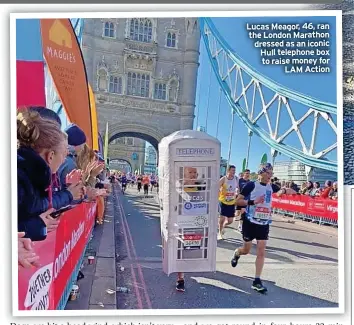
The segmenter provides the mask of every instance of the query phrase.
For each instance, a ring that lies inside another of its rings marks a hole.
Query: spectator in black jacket
[[[55,173],[66,157],[67,149],[67,137],[60,129],[58,123],[48,119],[44,119],[36,112],[27,110],[18,113],[17,118],[17,139],[18,143],[17,158],[18,192],[18,232],[25,232],[25,237],[34,241],[46,239],[46,230],[55,229],[58,221],[53,220],[49,217],[39,216],[46,211],[53,207],[53,200],[51,183],[52,173]]]

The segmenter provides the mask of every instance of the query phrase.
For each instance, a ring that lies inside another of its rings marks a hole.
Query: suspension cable
[[[209,110],[210,96],[211,83],[212,71],[212,66],[210,63],[209,80],[208,92],[207,105],[207,110],[206,117],[205,130],[207,133],[208,121]]]
[[[219,86],[219,93],[218,108],[217,120],[216,133],[216,138],[218,137],[219,125],[220,116],[221,100],[222,89]]]
[[[203,79],[199,78],[200,82],[199,80],[198,87],[199,85],[198,90],[199,88],[198,100],[196,110],[196,129],[198,128],[200,108],[201,91],[201,80]],[[202,66],[202,56],[200,56],[200,63],[199,67],[201,70]]]
[[[253,133],[251,130],[248,130],[248,137],[249,135],[248,144],[247,150],[246,165],[246,169],[248,169],[249,160],[249,156],[251,144],[251,141]]]
[[[231,110],[232,114],[231,123],[229,139],[229,145],[228,154],[227,171],[230,165],[231,154],[232,146],[233,133],[234,125],[234,120],[235,112],[233,109]]]

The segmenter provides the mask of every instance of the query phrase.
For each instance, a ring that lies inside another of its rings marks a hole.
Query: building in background
[[[148,145],[146,149],[145,162],[146,164],[150,164],[155,165],[157,164],[157,155],[155,150],[152,145]]]
[[[135,171],[133,155],[137,153],[139,168],[143,169],[145,164],[144,158],[145,154],[140,149],[145,147],[142,142],[135,142],[135,146],[129,146],[125,143],[114,143],[114,139],[125,138],[144,141],[149,143],[158,151],[158,144],[162,138],[176,131],[186,129],[193,129],[197,76],[199,61],[200,30],[197,18],[144,18],[116,18],[84,19],[84,28],[82,38],[82,49],[86,67],[88,80],[92,87],[96,100],[99,129],[101,135],[105,133],[106,124],[108,121],[110,142],[108,156],[111,158],[128,160]]]
[[[330,171],[322,169],[316,168],[312,168],[307,177],[307,170],[306,166],[302,163],[294,160],[286,161],[276,162],[274,165],[274,177],[276,177],[281,181],[292,181],[300,186],[304,182],[308,181],[319,182],[323,186],[326,180],[336,181],[338,176],[337,177],[337,173]]]
[[[225,176],[226,174],[227,164],[227,160],[221,157],[220,162],[220,176]]]
[[[153,173],[156,174],[157,168],[157,155],[156,151],[153,146],[149,145],[146,149],[145,161],[144,168],[144,173],[151,174]]]
[[[110,145],[109,152],[109,156],[110,160],[123,160],[127,162],[131,166],[132,172],[140,171],[144,165],[145,161],[145,150],[146,142],[138,138],[130,137],[120,137],[120,138],[113,140]]]
[[[289,172],[289,168],[290,162],[288,161],[281,161],[279,162],[275,162],[273,172],[273,176],[278,178],[278,179],[282,181],[285,180],[290,180],[289,177],[290,177]],[[304,176],[306,179],[305,169],[305,167],[303,173],[301,173],[300,178],[297,179],[302,182],[303,182],[302,179]]]
[[[116,170],[122,172],[128,173],[132,172],[132,168],[128,162],[124,160],[116,159],[112,160],[110,160],[109,164],[109,168],[112,170]]]

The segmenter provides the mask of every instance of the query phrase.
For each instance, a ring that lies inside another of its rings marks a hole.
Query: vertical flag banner
[[[242,168],[242,172],[244,172],[246,168],[246,158],[243,159]]]
[[[72,25],[69,19],[41,19],[40,21],[43,51],[44,56],[59,97],[63,105],[69,121],[78,125],[85,133],[87,140],[87,144],[92,148],[92,121],[88,85],[85,66],[80,46],[78,42]]]
[[[92,149],[95,150],[99,150],[98,137],[98,129],[97,112],[95,103],[95,99],[94,94],[92,90],[92,88],[89,83],[88,86],[89,90],[90,106],[91,110],[92,130]]]
[[[108,147],[109,143],[108,138],[108,121],[106,125],[106,130],[104,142],[104,158],[107,164],[108,158]]]
[[[98,135],[98,148],[99,148],[98,150],[103,157],[104,157],[104,142],[101,134],[99,132]]]
[[[16,85],[17,107],[36,106],[46,106],[45,91],[45,81],[44,64],[40,28],[40,19],[16,19]]]
[[[262,164],[269,162],[268,161],[267,154],[265,154],[262,156],[261,163]]]

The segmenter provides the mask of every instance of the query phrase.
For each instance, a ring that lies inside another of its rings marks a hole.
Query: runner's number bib
[[[268,221],[271,217],[271,212],[269,208],[267,207],[257,207],[256,205],[255,211],[254,218],[257,219],[264,221]]]

